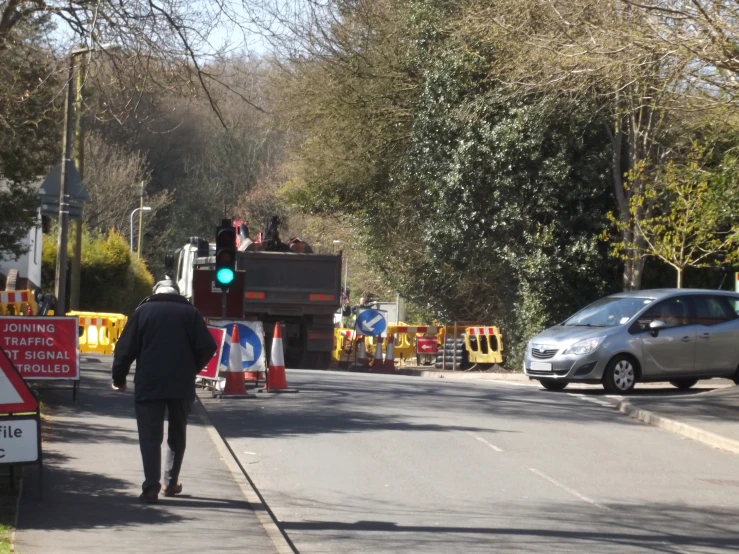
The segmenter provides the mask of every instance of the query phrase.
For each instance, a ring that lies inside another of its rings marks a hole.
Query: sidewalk
[[[51,419],[43,426],[44,500],[38,498],[38,469],[33,467],[26,468],[15,548],[21,554],[48,553],[92,553],[259,552],[275,552],[276,548],[259,519],[265,515],[262,505],[248,503],[241,488],[244,484],[236,481],[199,416],[202,407],[196,402],[188,430],[188,445],[182,472],[183,494],[175,498],[161,497],[158,505],[143,505],[138,500],[143,474],[135,424],[131,376],[129,392],[122,394],[110,390],[110,357],[100,357],[98,361],[83,356],[81,390],[78,404],[72,404],[71,390],[44,391],[45,414]]]
[[[710,446],[739,454],[739,386],[731,386],[704,392],[699,392],[689,395],[656,397],[629,397],[621,401],[618,406],[619,410],[632,417],[688,438],[700,441]]]

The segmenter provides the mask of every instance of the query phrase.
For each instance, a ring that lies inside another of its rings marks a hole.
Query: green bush
[[[83,228],[81,274],[80,311],[103,312],[130,314],[141,300],[150,294],[154,283],[154,277],[148,270],[143,260],[131,256],[128,244],[121,234],[112,229],[106,236],[91,233],[88,228]],[[44,236],[42,252],[42,281],[46,292],[53,292],[57,251],[57,234],[54,232]],[[71,242],[68,251],[68,273],[67,282],[69,291],[72,248]]]

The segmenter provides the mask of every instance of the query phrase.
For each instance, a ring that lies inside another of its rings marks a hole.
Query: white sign
[[[35,419],[12,419],[0,423],[0,464],[9,464],[25,462],[34,462],[38,460],[39,454],[38,429],[38,421]]]

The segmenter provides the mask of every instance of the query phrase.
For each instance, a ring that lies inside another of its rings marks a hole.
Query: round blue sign
[[[242,348],[242,366],[245,371],[258,362],[262,353],[262,345],[259,337],[256,332],[246,325],[232,323],[225,326],[226,332],[226,337],[220,362],[221,365],[228,367],[230,350],[231,339],[230,338],[232,334],[234,325],[238,325],[239,341]]]
[[[366,336],[378,336],[385,332],[387,325],[384,315],[379,311],[371,309],[366,309],[358,314],[356,322],[356,329],[357,333]]]

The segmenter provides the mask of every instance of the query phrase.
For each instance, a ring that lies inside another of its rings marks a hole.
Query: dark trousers
[[[140,447],[144,468],[145,480],[142,486],[144,492],[159,492],[161,488],[161,446],[163,439],[163,430],[166,410],[168,416],[168,436],[167,441],[168,449],[165,463],[164,486],[176,485],[183,461],[186,445],[186,434],[187,420],[192,404],[192,400],[178,399],[158,400],[136,402],[136,415]]]

